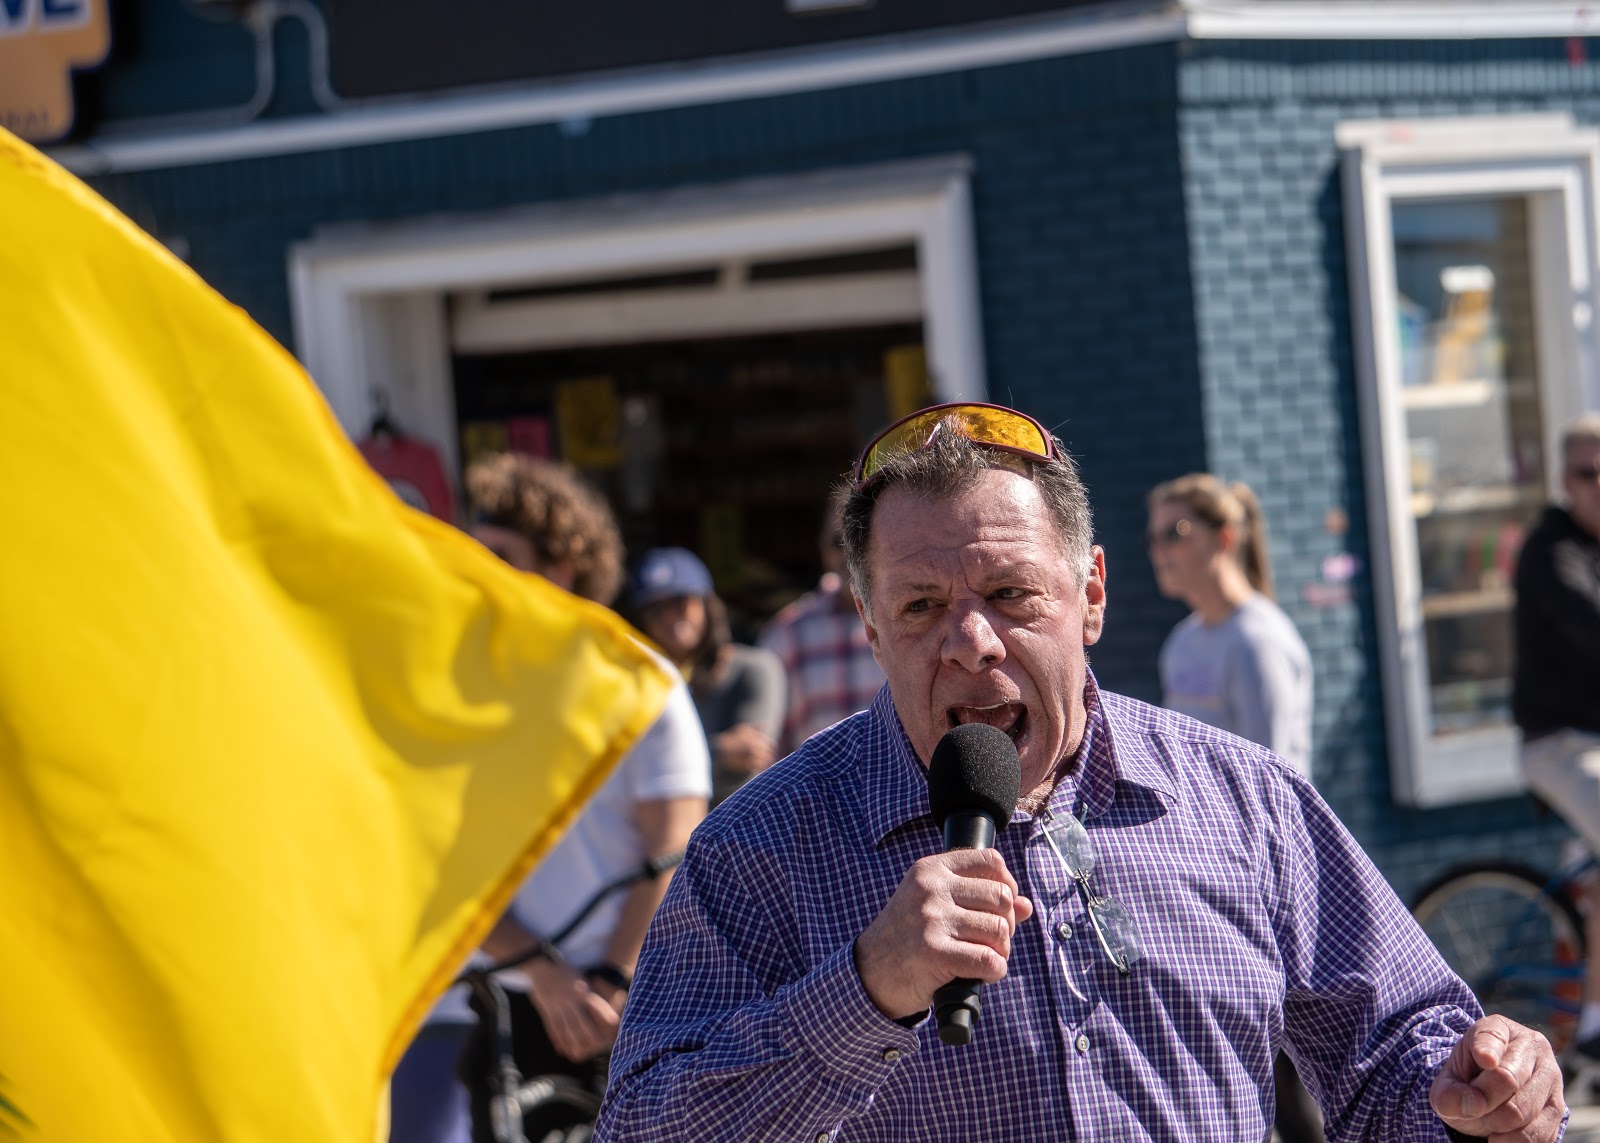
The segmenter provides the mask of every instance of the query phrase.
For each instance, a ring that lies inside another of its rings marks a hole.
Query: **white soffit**
[[[1600,33],[1600,7],[1594,3],[1552,2],[1545,0],[1184,0],[1189,36],[1198,39],[1268,39],[1289,40],[1342,39],[1479,39],[1589,36]]]

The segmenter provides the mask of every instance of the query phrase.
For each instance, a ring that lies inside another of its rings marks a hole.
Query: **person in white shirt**
[[[688,687],[680,683],[672,691],[660,716],[617,766],[554,848],[530,875],[484,945],[484,952],[497,962],[543,946],[543,953],[500,975],[510,1001],[514,1060],[523,1075],[570,1075],[598,1090],[603,1086],[608,1060],[646,930],[669,884],[670,873],[643,878],[605,897],[584,921],[552,947],[549,938],[562,932],[597,891],[682,850],[707,809],[711,788],[710,755]],[[470,534],[513,567],[540,575],[582,597],[610,605],[624,581],[621,537],[607,503],[568,466],[517,454],[500,454],[473,463],[465,478],[477,515]],[[467,1134],[455,1081],[434,1065],[405,1067],[396,1071],[392,1140],[459,1143]],[[472,1139],[488,1140],[488,1044],[470,1042],[460,1070],[468,1080]],[[524,1120],[529,1138],[542,1140],[545,1128],[566,1128],[567,1109],[552,1106],[550,1124]],[[429,1122],[427,1136],[416,1132],[397,1115],[402,1104],[422,1104],[417,1119]],[[436,1018],[447,1019],[449,996]],[[436,1112],[441,1100],[456,1110]]]

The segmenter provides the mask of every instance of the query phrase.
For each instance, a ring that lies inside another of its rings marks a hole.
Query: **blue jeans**
[[[459,1023],[425,1024],[398,1064],[391,1081],[391,1110],[390,1143],[469,1143],[472,1134],[467,1090],[456,1077],[456,1063],[464,1043],[473,1030],[472,1025]]]

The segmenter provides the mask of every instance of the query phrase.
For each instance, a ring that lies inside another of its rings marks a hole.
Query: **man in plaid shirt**
[[[788,678],[788,700],[778,748],[779,757],[789,754],[814,733],[868,707],[885,680],[866,637],[865,629],[855,606],[844,561],[840,515],[847,490],[833,496],[821,536],[822,559],[825,572],[818,587],[779,611],[761,635],[759,645],[779,656]]]
[[[863,454],[843,523],[869,638],[890,680],[871,708],[820,734],[735,794],[697,830],[647,938],[614,1054],[598,1141],[742,1141],[1249,1141],[1267,1139],[1273,1117],[1272,1059],[1286,1049],[1324,1110],[1328,1139],[1410,1143],[1486,1137],[1506,1143],[1552,1143],[1567,1125],[1560,1070],[1544,1036],[1480,1008],[1311,784],[1271,751],[1189,718],[1098,689],[1085,658],[1106,622],[1106,566],[1074,466],[1041,425],[1011,410],[965,403],[892,427]],[[930,813],[925,767],[946,732],[972,721],[998,727],[1017,745],[1022,795],[993,848],[946,851]],[[942,1043],[928,1011],[936,990],[958,978],[984,982],[982,1017],[966,1045]]]

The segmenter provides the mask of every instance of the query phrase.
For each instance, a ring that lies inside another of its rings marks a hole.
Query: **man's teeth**
[[[1011,730],[1020,718],[1022,711],[1020,704],[1010,703],[1002,703],[981,707],[956,707],[951,710],[956,725],[962,725],[977,722],[983,722],[1003,730]]]

